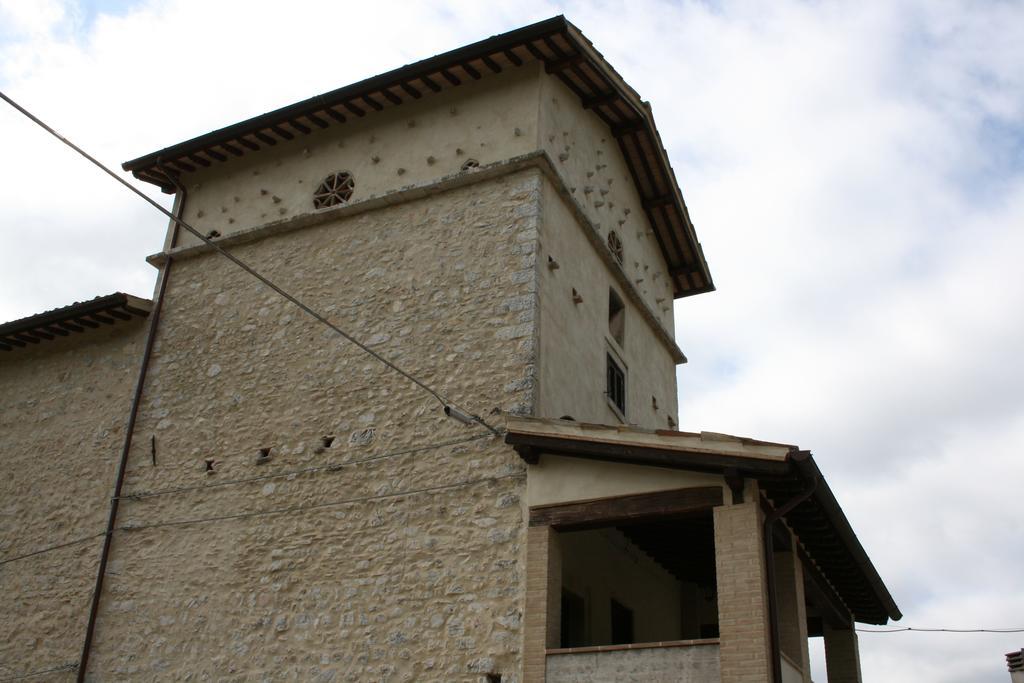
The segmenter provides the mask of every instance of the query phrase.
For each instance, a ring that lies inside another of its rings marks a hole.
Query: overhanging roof
[[[83,302],[79,302],[32,316],[9,322],[0,325],[0,351],[10,352],[17,348],[23,348],[37,345],[63,337],[68,337],[94,329],[113,326],[148,316],[151,308],[151,301],[120,293],[116,293]]]
[[[810,482],[817,482],[813,494],[786,515],[784,519],[797,536],[806,551],[858,622],[883,625],[890,619],[899,620],[902,614],[859,541],[828,485],[810,454],[793,446],[710,433],[692,433],[586,424],[565,421],[509,417],[505,439],[528,463],[543,453],[630,464],[723,474],[758,479],[761,488],[774,506],[780,507],[806,489]]]
[[[124,163],[122,168],[170,193],[175,189],[171,178],[213,166],[325,129],[446,90],[531,63],[542,62],[547,72],[558,78],[607,124],[624,156],[671,275],[676,298],[714,290],[714,284],[648,104],[628,86],[581,32],[562,15],[457,49],[264,114]]]

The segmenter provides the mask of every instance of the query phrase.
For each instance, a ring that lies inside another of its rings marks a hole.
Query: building
[[[809,454],[795,447],[716,434],[677,432],[675,367],[686,359],[674,341],[673,299],[713,290],[711,277],[649,109],[573,25],[557,16],[225,128],[124,164],[136,177],[175,194],[175,214],[366,346],[352,344],[172,222],[163,251],[148,260],[161,271],[153,303],[116,294],[0,326],[3,527],[0,531],[0,663],[11,676],[43,671],[49,680],[572,681],[810,681],[807,638],[825,636],[830,682],[860,681],[855,621],[878,624],[901,615]]]

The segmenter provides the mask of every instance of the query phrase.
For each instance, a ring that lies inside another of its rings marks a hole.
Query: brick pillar
[[[526,580],[526,596],[524,616],[523,683],[541,683],[545,682],[546,649],[560,646],[561,574],[561,556],[557,532],[549,526],[530,526],[527,535]]]
[[[826,660],[827,678],[828,683],[861,683],[861,674],[857,636],[852,624],[849,628],[839,629],[834,628],[825,623],[824,628],[824,640]]]
[[[801,670],[804,683],[811,683],[807,628],[806,603],[804,588],[802,566],[796,552],[794,539],[791,550],[779,551],[775,553],[775,570],[777,605],[779,620],[779,631],[781,651],[793,661]]]
[[[765,683],[771,680],[771,666],[762,522],[763,516],[756,502],[714,507],[714,532],[720,638],[721,683]]]

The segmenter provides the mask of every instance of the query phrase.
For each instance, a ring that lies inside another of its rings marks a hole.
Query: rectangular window
[[[625,380],[625,374],[611,354],[607,354],[607,374],[606,393],[611,403],[617,408],[624,419],[626,411]]]

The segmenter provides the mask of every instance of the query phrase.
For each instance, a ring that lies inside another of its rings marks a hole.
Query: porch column
[[[827,621],[824,625],[824,640],[826,660],[827,678],[828,683],[861,683],[861,675],[857,635],[852,624],[847,628],[838,629],[830,626]]]
[[[791,539],[791,549],[775,552],[775,569],[777,606],[779,622],[779,637],[781,651],[800,668],[805,683],[811,683],[810,671],[807,626],[806,603],[802,566],[796,550],[796,539]]]
[[[764,683],[772,679],[770,652],[765,562],[762,525],[763,517],[757,502],[714,507],[714,531],[720,639],[720,657],[721,683]]]
[[[550,525],[538,525],[527,528],[526,589],[524,621],[523,683],[544,683],[546,674],[546,649],[560,646],[561,630],[560,622],[561,602],[561,554],[556,531]]]

